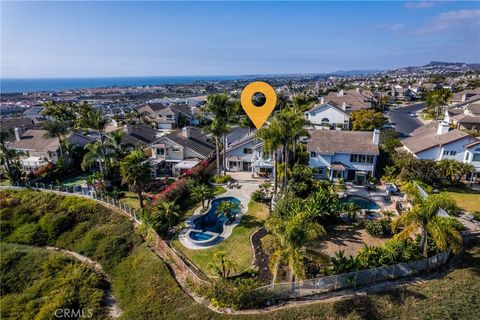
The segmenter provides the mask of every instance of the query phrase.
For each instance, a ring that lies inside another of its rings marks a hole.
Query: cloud
[[[422,9],[429,8],[435,5],[436,4],[432,1],[417,1],[413,2],[407,2],[405,3],[405,7],[408,9]]]
[[[444,31],[461,27],[480,27],[480,10],[461,10],[457,11],[451,11],[442,13],[428,21],[425,26],[420,28],[415,31],[415,33],[422,33],[437,32]]]

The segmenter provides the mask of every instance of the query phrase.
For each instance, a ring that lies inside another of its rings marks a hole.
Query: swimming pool
[[[340,200],[341,203],[353,203],[355,204],[362,209],[373,210],[380,209],[380,206],[376,203],[375,202],[365,198],[357,196],[349,195]]]
[[[218,215],[216,212],[219,205],[223,202],[229,201],[240,205],[240,200],[234,197],[224,197],[213,200],[209,211],[194,220],[192,228],[187,232],[186,236],[190,242],[196,245],[205,246],[213,244],[218,239],[219,235],[223,233],[224,227],[228,219],[224,214]]]

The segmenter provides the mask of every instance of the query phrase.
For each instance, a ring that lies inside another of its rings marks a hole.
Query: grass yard
[[[4,179],[0,180],[0,186],[10,186],[10,181],[7,179]]]
[[[123,197],[119,200],[120,202],[125,204],[136,210],[140,209],[137,193],[131,192],[127,191],[129,192],[124,192],[124,193]]]
[[[265,205],[251,201],[248,206],[248,211],[243,217],[240,224],[233,229],[232,235],[218,245],[211,249],[199,250],[192,250],[185,248],[176,238],[173,243],[176,248],[182,252],[200,269],[206,274],[210,276],[214,276],[209,268],[209,264],[215,254],[221,251],[225,252],[229,258],[233,260],[237,265],[236,272],[241,272],[246,270],[251,267],[253,254],[251,246],[250,237],[252,233],[260,228],[268,216],[269,211]]]
[[[62,181],[60,181],[60,184],[67,187],[74,187],[79,186],[85,183],[86,182],[86,178],[90,175],[86,173],[83,173],[83,174],[72,176]]]
[[[453,188],[453,187],[443,191],[452,197],[458,207],[464,210],[469,212],[480,211],[480,192],[467,188]]]

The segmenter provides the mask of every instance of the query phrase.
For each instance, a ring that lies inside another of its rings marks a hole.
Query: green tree
[[[212,270],[215,273],[223,279],[228,278],[231,273],[232,272],[236,270],[237,266],[237,264],[232,260],[228,258],[226,253],[222,251],[215,253],[212,260],[209,264],[209,266]]]
[[[467,174],[475,172],[475,168],[472,164],[462,163],[452,159],[442,159],[435,164],[440,171],[449,181],[451,185],[458,184],[463,176]]]
[[[322,253],[318,247],[318,240],[326,234],[325,229],[318,223],[309,219],[308,215],[304,212],[296,213],[291,210],[286,210],[282,213],[276,209],[267,221],[265,227],[269,233],[262,240],[262,245],[266,252],[270,254],[270,269],[273,274],[273,282],[276,281],[278,269],[281,265],[285,265],[289,267],[293,281],[295,278],[304,279],[306,276],[305,263],[307,259],[314,261],[326,263],[330,259]]]
[[[196,184],[191,188],[190,192],[193,198],[197,201],[201,201],[201,204],[204,211],[209,207],[211,201],[214,197],[214,193],[212,188],[205,184]]]
[[[448,246],[452,247],[453,252],[457,252],[461,249],[462,238],[454,222],[454,218],[437,216],[437,213],[440,208],[446,209],[455,207],[453,200],[449,197],[443,194],[435,194],[425,197],[420,195],[414,196],[414,204],[412,209],[403,213],[392,221],[391,225],[394,232],[398,231],[399,227],[404,228],[395,235],[395,239],[402,240],[407,240],[413,235],[420,233],[421,238],[420,245],[421,252],[423,253],[424,257],[428,257],[428,241],[431,237],[439,250],[446,250]]]
[[[151,168],[148,162],[145,154],[140,150],[135,150],[125,157],[120,163],[120,171],[122,178],[123,183],[129,186],[129,189],[138,194],[139,205],[142,210],[144,206],[142,193],[144,189],[146,184],[150,181],[151,177]]]
[[[357,204],[350,202],[349,203],[345,203],[343,206],[343,210],[347,213],[348,217],[351,221],[355,221],[357,215],[360,211],[361,209]]]
[[[371,109],[361,109],[360,110],[356,110],[351,113],[352,129],[356,131],[371,131],[377,128],[377,129],[381,128],[386,124],[386,120],[382,113]]]
[[[234,221],[237,212],[239,211],[241,207],[240,203],[235,202],[231,201],[222,201],[218,206],[216,212],[218,216],[222,214],[224,214],[226,218],[230,221]]]
[[[281,130],[278,120],[274,118],[269,125],[261,128],[256,132],[256,136],[262,140],[263,142],[262,150],[268,153],[273,156],[274,166],[274,194],[276,194],[278,187],[278,158],[277,156],[279,147],[282,145],[282,141]]]
[[[160,201],[158,205],[156,207],[159,212],[159,214],[165,218],[166,219],[168,223],[169,228],[170,230],[172,226],[174,221],[180,217],[179,208],[180,207],[174,203],[176,202]]]
[[[452,93],[449,89],[441,88],[442,89],[431,90],[427,92],[426,97],[426,108],[424,112],[430,115],[437,121],[443,114],[443,107],[449,104],[452,97]]]
[[[21,165],[20,161],[18,159],[18,155],[16,151],[8,148],[7,145],[9,141],[13,135],[13,130],[9,128],[5,128],[1,127],[0,130],[0,161],[3,166],[5,170],[6,175],[9,180],[14,183],[20,181],[22,176]]]
[[[59,142],[59,146],[60,156],[61,159],[64,159],[63,146],[63,144],[65,136],[69,131],[69,129],[66,124],[62,122],[57,120],[52,120],[54,121],[47,121],[42,124],[42,129],[47,131],[46,132],[43,136],[44,139],[52,139],[57,138]]]

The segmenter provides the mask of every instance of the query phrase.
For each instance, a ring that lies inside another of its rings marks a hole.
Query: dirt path
[[[109,283],[111,287],[110,279],[107,273],[103,270],[102,266],[98,262],[91,259],[76,252],[49,246],[46,246],[45,249],[52,251],[60,252],[66,254],[87,265],[93,269],[97,273],[103,276]],[[109,311],[109,316],[113,318],[119,318],[123,311],[118,307],[115,297],[109,287],[104,290],[105,294],[105,302]]]

